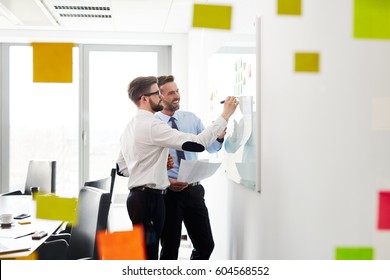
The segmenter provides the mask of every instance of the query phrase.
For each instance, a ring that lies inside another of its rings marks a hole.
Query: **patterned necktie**
[[[183,151],[177,150],[176,150],[178,162],[180,164],[181,159],[185,159],[185,155]],[[171,121],[171,127],[178,130],[178,128],[176,124],[175,120],[172,116],[169,121]]]

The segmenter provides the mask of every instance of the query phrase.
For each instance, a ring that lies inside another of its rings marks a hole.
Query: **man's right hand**
[[[236,97],[232,96],[228,96],[225,100],[224,104],[224,108],[223,112],[221,116],[227,121],[228,121],[230,117],[235,111],[239,103],[239,101]]]
[[[179,182],[175,179],[169,178],[170,184],[169,189],[175,192],[179,192],[188,187],[188,183],[184,182]]]
[[[169,153],[168,155],[167,166],[167,170],[169,170],[173,168],[174,166],[174,162],[173,158]]]

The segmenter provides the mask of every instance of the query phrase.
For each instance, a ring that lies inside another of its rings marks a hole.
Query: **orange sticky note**
[[[40,259],[38,257],[38,253],[36,252],[32,252],[31,254],[25,257],[17,257],[16,260],[36,260]]]
[[[43,219],[54,220],[67,221],[74,225],[77,223],[77,198],[63,198],[52,195],[38,195],[36,199],[37,203],[36,212],[36,217]]]
[[[109,233],[102,231],[98,232],[96,237],[97,241],[97,247],[98,251],[99,259],[104,260],[147,260],[146,249],[144,235],[144,231],[142,225],[133,225],[133,231],[126,231]]]
[[[74,45],[73,43],[32,43],[33,51],[33,82],[43,82],[72,83],[72,79],[73,75],[72,68],[73,58],[72,60],[73,51],[72,49]]]

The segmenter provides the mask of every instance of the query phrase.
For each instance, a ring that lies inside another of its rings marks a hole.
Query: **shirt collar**
[[[138,109],[137,114],[138,115],[143,115],[152,116],[155,115],[151,112],[144,109]]]
[[[171,116],[165,114],[161,112],[157,112],[156,114],[159,119],[167,123],[168,123],[171,117]],[[178,120],[177,116],[178,116],[177,112],[176,110],[172,116],[175,120]]]

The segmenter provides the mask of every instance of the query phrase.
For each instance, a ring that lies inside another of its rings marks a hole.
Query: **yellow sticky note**
[[[193,21],[192,26],[195,27],[209,28],[231,30],[231,25],[232,7],[230,6],[217,5],[199,4],[194,4],[193,15]]]
[[[52,195],[38,195],[36,199],[37,202],[36,215],[37,218],[52,220],[56,220],[67,221],[74,225],[77,223],[77,198],[63,198]]]
[[[298,72],[319,72],[319,53],[296,53],[295,56],[295,71]]]
[[[301,15],[301,0],[278,0],[277,7],[277,13],[280,15]]]
[[[73,72],[72,71],[73,53],[72,49],[74,45],[73,43],[32,43],[33,51],[33,82],[43,82],[72,83]]]
[[[390,39],[390,0],[354,0],[354,38],[379,39]]]

